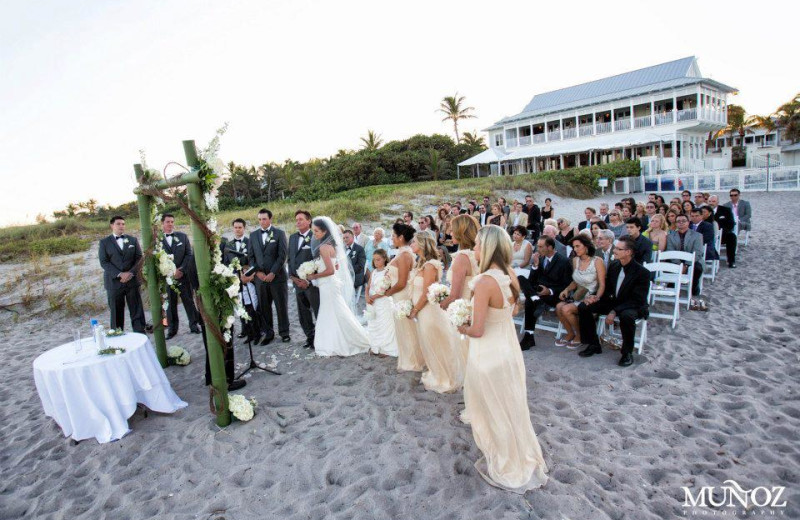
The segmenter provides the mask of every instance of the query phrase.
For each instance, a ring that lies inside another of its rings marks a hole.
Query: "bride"
[[[313,238],[311,242],[312,255],[317,266],[317,273],[307,276],[319,288],[320,304],[316,322],[315,347],[316,354],[322,356],[348,356],[367,352],[370,347],[368,336],[354,315],[350,305],[354,295],[353,269],[346,255],[342,235],[337,225],[328,217],[316,217],[312,223]]]

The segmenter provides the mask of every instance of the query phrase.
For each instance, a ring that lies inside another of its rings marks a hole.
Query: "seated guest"
[[[666,203],[664,197],[660,195],[656,195],[655,199],[656,203],[660,206],[666,205]]]
[[[596,320],[594,314],[606,314],[605,321],[607,325],[613,324],[615,318],[619,317],[622,343],[620,366],[630,366],[633,362],[633,352],[636,324],[636,319],[648,317],[648,304],[647,299],[650,283],[650,272],[633,260],[635,244],[631,237],[624,237],[617,240],[614,249],[615,260],[609,266],[606,277],[605,290],[602,296],[588,296],[578,307],[581,342],[588,346],[578,354],[582,357],[588,357],[602,352],[597,332]]]
[[[478,221],[481,227],[487,225],[489,216],[487,213],[487,206],[483,204],[479,206],[478,211],[473,215]]]
[[[597,239],[600,230],[607,230],[608,226],[604,220],[598,220],[592,222],[591,229],[593,241]]]
[[[497,203],[493,203],[491,206],[491,215],[488,219],[488,223],[492,225],[496,225],[502,228],[505,228],[506,220],[501,204]]]
[[[626,231],[626,227],[625,223],[621,218],[621,211],[616,208],[610,212],[609,217],[608,229],[612,231],[617,239]]]
[[[596,215],[596,210],[592,207],[587,207],[584,211],[585,216],[586,220],[580,222],[578,226],[578,231],[585,229],[591,229],[592,220]]]
[[[699,207],[691,211],[691,230],[698,232],[702,236],[705,249],[705,260],[718,260],[719,256],[716,250],[715,237],[715,231],[712,224],[704,220],[703,215],[703,210]]]
[[[520,225],[515,227],[512,233],[512,238],[513,242],[512,247],[512,268],[526,268],[530,263],[532,255],[532,245],[525,239],[527,235],[527,229],[522,225]]]
[[[653,245],[652,241],[641,234],[642,228],[641,221],[636,217],[632,217],[626,221],[627,233],[634,241],[634,250],[635,248],[634,260],[641,264],[650,261],[652,255]]]
[[[599,215],[603,221],[607,224],[609,223],[609,207],[608,203],[602,202],[604,203],[600,203],[600,211]]]
[[[692,195],[690,191],[688,190],[684,190],[681,194],[681,203],[685,201],[691,201]]]
[[[695,208],[699,208],[705,205],[706,205],[706,203],[702,193],[699,192],[694,194],[694,206]]]
[[[572,260],[572,281],[559,295],[560,302],[556,308],[556,313],[567,333],[565,337],[556,341],[556,346],[562,346],[571,349],[578,348],[581,343],[577,306],[573,301],[579,302],[589,295],[593,294],[601,297],[605,288],[606,267],[603,259],[596,256],[595,247],[589,238],[580,234],[570,242],[575,256]]]
[[[690,201],[687,200],[682,203],[683,214],[684,214],[688,217],[690,214],[692,209],[694,209],[694,204]]]
[[[654,252],[664,251],[666,248],[666,243],[668,232],[665,216],[657,213],[651,217],[649,228],[642,234],[653,242],[652,248]]]
[[[627,222],[627,220],[633,216],[633,211],[630,207],[629,205],[625,204],[624,203],[620,211],[621,218],[623,222]]]
[[[695,297],[699,294],[699,282],[703,272],[704,263],[703,260],[704,251],[703,246],[703,237],[697,232],[690,229],[689,224],[689,218],[685,215],[679,215],[677,218],[677,228],[676,232],[669,234],[667,242],[667,251],[680,251],[693,253],[694,257],[693,287],[692,292]],[[688,270],[689,262],[683,262],[684,266],[684,274]]]
[[[520,344],[523,351],[535,346],[534,334],[536,319],[542,314],[545,306],[555,307],[559,301],[559,294],[572,282],[572,267],[567,258],[555,251],[555,240],[548,236],[542,236],[537,242],[537,253],[533,258],[533,267],[528,277],[518,276],[520,285],[525,295],[525,334]]]
[[[683,208],[681,204],[676,202],[672,202],[671,204],[670,202],[669,210],[677,214],[682,214],[683,212]]]
[[[570,222],[566,217],[561,217],[557,219],[557,227],[559,231],[556,239],[566,246],[576,233],[575,227],[572,227]]]
[[[609,264],[613,259],[613,249],[612,249],[615,237],[612,231],[607,229],[599,230],[596,242],[596,250],[595,254],[598,258],[602,259],[605,267],[607,268]]]
[[[647,214],[645,205],[642,203],[637,203],[635,207],[635,211],[633,215],[638,218],[641,222],[644,229],[649,228],[649,215]]]
[[[666,217],[667,212],[669,211],[669,207],[665,204],[659,204],[657,210],[658,212]]]
[[[681,212],[671,209],[666,213],[666,220],[668,231],[669,232],[676,230],[676,218]]]
[[[647,228],[649,227],[649,222],[656,213],[658,213],[656,203],[651,201],[645,204],[645,211],[646,221],[643,219],[642,221],[644,226]]]
[[[513,233],[514,228],[518,226],[523,226],[527,229],[528,219],[528,215],[523,209],[523,205],[519,201],[514,203],[513,211],[511,212],[507,222],[509,228],[509,232]]]
[[[735,221],[732,210],[730,208],[719,205],[717,196],[710,196],[707,203],[712,207],[714,215],[713,218],[717,223],[722,234],[722,241],[725,245],[728,264],[729,269],[737,267],[735,261],[737,244],[737,236],[734,232],[736,222]]]
[[[550,224],[546,224],[542,231],[542,236],[548,236],[554,239],[555,243],[555,250],[561,255],[565,257],[567,256],[567,252],[566,245],[556,239],[557,234],[557,230],[555,226]]]
[[[387,251],[391,248],[389,242],[385,238],[385,233],[383,229],[378,227],[373,231],[373,235],[372,239],[368,240],[365,248],[365,258],[372,258],[376,250],[381,249]]]

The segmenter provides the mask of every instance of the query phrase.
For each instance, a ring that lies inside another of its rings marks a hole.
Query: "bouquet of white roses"
[[[390,289],[392,285],[392,281],[388,274],[381,279],[378,289],[379,294],[383,294],[388,290]]]
[[[427,293],[427,298],[430,304],[439,304],[450,296],[450,289],[448,286],[438,283],[434,283],[429,286]]]
[[[170,346],[167,350],[167,361],[169,365],[187,366],[191,362],[191,358],[189,354],[186,350],[179,346]]]
[[[472,318],[472,306],[470,302],[464,299],[457,299],[448,306],[447,313],[448,319],[454,326],[459,327],[463,325],[469,325]],[[463,340],[464,336],[462,333],[461,337]]]
[[[410,316],[413,306],[411,300],[402,300],[394,304],[397,318],[407,318]]]
[[[248,399],[244,396],[239,394],[228,394],[229,408],[234,417],[239,420],[245,422],[251,420],[254,416],[254,411],[257,405],[257,401],[253,398]]]
[[[308,275],[317,273],[317,265],[315,261],[308,261],[303,263],[298,267],[297,271],[298,277],[302,280],[307,280]]]

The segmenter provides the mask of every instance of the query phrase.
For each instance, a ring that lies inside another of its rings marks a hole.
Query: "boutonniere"
[[[272,231],[270,231],[268,235],[268,242],[273,242],[274,240],[274,236]]]
[[[351,258],[356,256],[356,251],[352,250],[350,253]]]
[[[129,243],[129,239],[127,238],[123,238],[123,244],[127,244]]]
[[[307,244],[309,244],[311,241],[311,237],[310,235],[306,235],[304,238],[304,242]]]

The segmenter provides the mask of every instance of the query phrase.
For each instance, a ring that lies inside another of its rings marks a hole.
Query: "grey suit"
[[[744,200],[740,200],[737,209],[738,213],[737,217],[738,217],[739,230],[749,231],[751,228],[751,222],[752,212],[750,203]],[[733,214],[733,206],[732,202],[728,202],[722,205],[729,208]]]
[[[315,334],[315,319],[318,315],[320,302],[318,287],[310,284],[305,290],[295,285],[295,293],[300,323],[309,344],[313,345]],[[310,229],[303,238],[298,231],[290,236],[288,250],[288,267],[290,276],[297,277],[297,269],[305,262],[313,260],[310,242],[312,235]]]
[[[287,241],[285,233],[273,225],[264,234],[260,228],[250,234],[250,246],[248,250],[248,259],[250,267],[255,267],[257,271],[266,274],[271,273],[275,275],[271,282],[264,282],[256,277],[255,282],[259,302],[258,313],[261,318],[262,333],[274,337],[272,307],[274,302],[278,319],[278,330],[281,337],[289,337],[288,298],[287,276],[285,266],[287,258]]]
[[[194,302],[193,285],[190,280],[194,269],[194,260],[193,253],[187,234],[175,231],[173,234],[171,247],[166,236],[162,236],[162,245],[165,251],[174,256],[173,260],[177,268],[181,270],[184,275],[180,280],[176,280],[183,305],[192,330],[198,330],[200,317]],[[169,306],[167,311],[168,329],[170,333],[177,333],[179,324],[178,305],[178,293],[170,289],[168,293]]]
[[[555,242],[555,251],[561,255],[565,257],[567,257],[566,245],[557,240]],[[536,246],[534,242],[534,250]]]
[[[704,269],[703,255],[704,251],[703,238],[701,234],[691,229],[688,229],[684,238],[683,248],[681,245],[680,235],[677,231],[673,231],[668,234],[666,249],[668,251],[677,251],[692,252],[694,255],[695,265],[693,275],[693,295],[699,295],[699,282]]]
[[[124,312],[126,301],[129,309],[133,330],[141,333],[145,333],[145,319],[139,287],[140,283],[135,272],[133,277],[126,283],[122,283],[119,277],[122,273],[132,272],[142,255],[142,251],[135,237],[128,235],[122,235],[123,245],[121,250],[113,234],[100,240],[98,255],[100,264],[104,272],[104,286],[106,290],[110,313],[110,328],[124,328]]]

